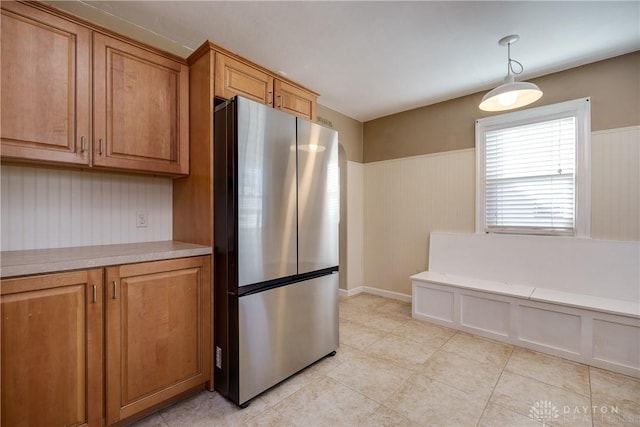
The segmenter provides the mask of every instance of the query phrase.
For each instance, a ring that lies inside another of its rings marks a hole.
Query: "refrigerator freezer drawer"
[[[324,276],[238,298],[239,336],[239,404],[242,404],[274,385],[337,349],[338,345],[338,274],[331,274]]]

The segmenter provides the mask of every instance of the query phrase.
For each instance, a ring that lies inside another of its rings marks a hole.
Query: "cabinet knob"
[[[117,299],[118,295],[118,286],[116,281],[114,281],[112,282],[113,286],[113,299]]]
[[[273,93],[274,92],[270,91],[268,93],[268,99],[267,97],[268,103],[268,105],[272,105],[273,103]]]
[[[98,146],[99,144],[98,154],[101,155],[103,154],[103,139],[101,138],[98,140],[99,142]]]
[[[80,140],[81,142],[81,153],[85,153],[86,151],[86,140],[85,136],[81,136]]]
[[[94,285],[92,285],[93,297],[92,302],[95,303],[97,302],[97,287],[94,283]]]

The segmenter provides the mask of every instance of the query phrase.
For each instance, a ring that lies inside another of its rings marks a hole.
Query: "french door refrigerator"
[[[318,360],[335,352],[338,346],[338,273],[339,177],[337,132],[245,98],[235,97],[217,106],[214,113],[214,305],[215,389],[239,406],[245,406],[255,396]]]

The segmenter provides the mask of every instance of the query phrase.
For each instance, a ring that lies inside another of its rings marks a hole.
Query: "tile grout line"
[[[589,387],[589,391],[590,407],[593,408],[593,396],[591,380],[591,372],[592,370],[590,366],[587,366],[588,374]],[[591,418],[592,424],[591,422],[592,427],[595,427],[595,414],[592,414]]]
[[[492,398],[498,383],[502,377],[503,374],[506,366],[506,364],[505,363],[505,367],[503,367],[497,380],[492,389],[486,402],[482,412],[476,424],[476,427],[478,427],[478,426],[483,418],[483,417]]]
[[[476,362],[486,363],[466,356],[468,354],[476,354],[477,352],[468,353],[472,349],[465,346],[459,346],[466,343],[454,343],[455,339],[468,336],[481,339],[490,342],[495,342],[493,340],[471,334],[467,332],[452,330],[454,333],[447,337],[440,345],[426,344],[425,342],[406,337],[407,336],[397,335],[403,331],[399,330],[412,321],[411,317],[403,321],[399,317],[396,319],[402,323],[391,331],[384,330],[374,326],[370,326],[374,323],[364,324],[354,320],[341,317],[340,322],[347,321],[377,331],[375,340],[362,348],[353,347],[346,343],[339,343],[339,348],[344,345],[344,349],[351,355],[346,355],[344,359],[339,363],[326,366],[327,370],[321,370],[299,388],[289,395],[279,400],[273,405],[264,400],[265,408],[247,420],[243,421],[243,425],[251,425],[247,423],[258,418],[262,415],[266,415],[267,411],[273,410],[280,420],[285,419],[285,421],[291,425],[300,426],[302,421],[296,414],[291,418],[275,408],[283,402],[320,380],[325,379],[335,381],[359,396],[375,404],[374,408],[362,418],[353,418],[354,425],[366,425],[366,421],[373,418],[380,420],[381,415],[387,419],[396,415],[402,417],[409,421],[413,421],[403,413],[396,410],[396,406],[386,406],[393,403],[394,398],[416,375],[459,391],[470,397],[474,397],[475,392],[467,392],[443,380],[432,378],[425,374],[421,373],[421,369],[438,353],[447,353],[458,354],[461,358],[472,360]],[[566,392],[577,396],[588,397],[590,405],[593,409],[594,400],[592,374],[597,369],[585,364],[569,361],[560,357],[547,355],[535,351],[529,350],[537,354],[548,356],[563,362],[570,362],[587,368],[587,387],[582,386],[579,390],[588,391],[588,396],[565,387],[566,383],[552,384],[546,381],[553,381],[553,378],[544,376],[540,379],[529,376],[532,373],[526,370],[519,374],[523,367],[529,367],[528,363],[524,365],[521,363],[529,361],[515,356],[519,354],[517,349],[522,348],[509,343],[510,352],[503,351],[501,355],[506,355],[506,361],[502,366],[498,365],[493,365],[500,368],[500,372],[492,386],[490,382],[484,383],[488,386],[483,393],[489,391],[481,411],[478,410],[479,414],[475,424],[469,423],[468,425],[478,427],[484,419],[487,421],[496,420],[502,414],[516,415],[527,418],[531,422],[540,425],[537,419],[530,418],[532,414],[526,415],[526,402],[522,400],[523,406],[516,411],[509,406],[499,403],[491,402],[495,395],[499,401],[500,394],[496,395],[497,386],[501,381],[506,380],[504,374],[520,377],[524,380],[537,382],[541,385]],[[351,386],[329,376],[334,371],[350,361],[354,360],[351,356],[356,356],[360,354],[394,366],[409,372],[408,376],[400,381],[396,387],[385,387],[393,390],[388,393],[382,394],[380,399],[375,399],[367,396]],[[409,359],[407,363],[411,363],[412,368],[408,368],[397,364],[383,357],[370,354],[373,346],[391,338],[397,338],[423,347],[427,347],[435,350],[421,364],[417,361],[414,365]],[[374,316],[386,316],[385,312],[371,307],[353,305],[351,306],[357,309],[353,311],[349,310],[355,319],[359,319],[366,320],[369,315]],[[181,424],[179,419],[174,420],[173,424],[169,424],[168,419],[165,419],[161,411],[156,411],[160,417],[161,425],[169,427],[174,427]],[[417,328],[414,337],[424,337],[420,332],[426,332],[425,339],[432,336],[431,331],[418,331]],[[590,424],[584,424],[593,427],[601,425],[596,420],[592,412]],[[445,349],[445,346],[451,343],[450,347],[461,347],[460,353]],[[359,317],[358,312],[361,308],[368,316]],[[449,328],[427,322],[424,323],[448,330]],[[404,333],[411,333],[415,325],[411,325]],[[165,408],[164,413],[169,416],[172,414],[169,408]],[[491,351],[490,347],[481,347],[482,352]],[[508,392],[507,388],[501,387],[503,394]],[[571,382],[567,386],[575,387],[576,383]],[[488,410],[489,404],[493,405],[494,409]],[[217,420],[226,423],[225,418]],[[469,413],[469,415],[474,415],[475,411]],[[548,392],[555,393],[554,391],[549,389]],[[375,323],[385,326],[384,323]],[[387,410],[392,412],[384,414]],[[564,368],[561,364],[558,368]],[[520,421],[524,424],[524,419]]]

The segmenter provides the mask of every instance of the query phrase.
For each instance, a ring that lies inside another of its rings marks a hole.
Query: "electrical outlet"
[[[138,212],[136,215],[136,227],[138,228],[142,228],[142,227],[146,228],[148,225],[148,220],[147,213],[145,212]]]
[[[215,357],[215,365],[218,369],[222,369],[222,350],[220,347],[216,346]]]

